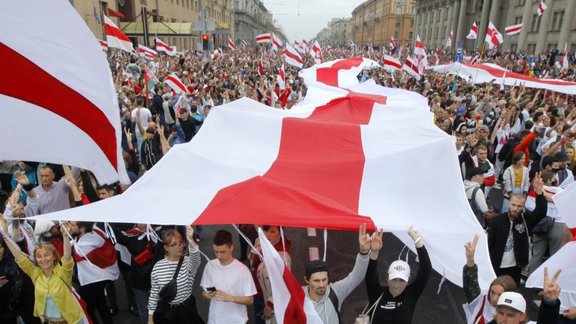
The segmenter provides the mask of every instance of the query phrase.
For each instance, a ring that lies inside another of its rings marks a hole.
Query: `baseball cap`
[[[318,260],[313,260],[308,263],[305,270],[305,276],[309,278],[313,273],[328,271],[328,269],[327,265],[324,261]]]
[[[526,309],[526,302],[524,298],[521,294],[514,292],[505,292],[500,295],[498,301],[497,306],[507,307],[522,313],[525,313]]]
[[[389,280],[393,280],[394,279],[399,278],[407,282],[408,282],[410,275],[410,268],[409,264],[401,260],[395,260],[390,266],[388,270],[388,274]]]

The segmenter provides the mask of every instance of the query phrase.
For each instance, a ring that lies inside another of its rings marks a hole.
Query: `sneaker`
[[[137,307],[133,305],[130,305],[129,307],[129,311],[132,315],[137,316],[139,316],[139,313]]]
[[[113,315],[117,314],[119,310],[117,306],[113,306],[109,308],[109,311],[111,315]]]
[[[495,183],[492,188],[495,189],[501,189],[501,185],[499,183]]]

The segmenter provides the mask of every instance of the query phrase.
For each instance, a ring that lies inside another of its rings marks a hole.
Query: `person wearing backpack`
[[[468,172],[464,185],[467,198],[471,208],[482,227],[486,229],[486,220],[491,218],[494,214],[488,206],[486,202],[486,198],[483,190],[481,190],[481,187],[484,183],[484,171],[479,168],[473,168]]]

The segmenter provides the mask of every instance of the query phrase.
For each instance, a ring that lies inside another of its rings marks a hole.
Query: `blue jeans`
[[[148,310],[147,306],[149,297],[149,292],[133,288],[135,300],[139,315],[140,321],[140,323],[145,324],[149,323],[148,322]]]

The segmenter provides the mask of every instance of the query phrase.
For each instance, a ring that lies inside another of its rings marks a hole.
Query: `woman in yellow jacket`
[[[45,323],[56,323],[60,324],[69,323],[87,323],[88,320],[80,304],[72,292],[71,285],[74,265],[74,261],[71,255],[71,251],[70,240],[65,237],[63,241],[63,254],[60,260],[57,252],[54,246],[47,243],[41,243],[36,246],[34,250],[34,262],[31,261],[26,254],[21,251],[19,247],[6,233],[5,220],[3,220],[3,234],[7,246],[12,253],[19,267],[31,278],[35,288],[35,295],[34,316],[38,317]],[[67,223],[62,225],[67,233]]]

